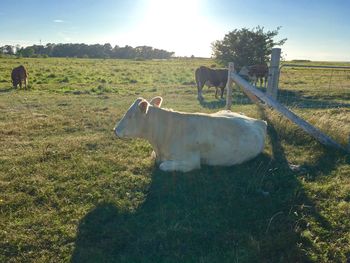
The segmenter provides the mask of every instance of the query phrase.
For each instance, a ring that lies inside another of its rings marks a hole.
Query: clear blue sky
[[[133,46],[146,45],[173,51],[178,55],[191,55],[211,57],[211,43],[216,40],[222,39],[226,33],[237,28],[252,28],[258,25],[262,26],[267,30],[272,30],[282,25],[280,33],[276,40],[280,38],[289,38],[282,49],[286,59],[306,59],[317,60],[350,61],[350,0],[342,0],[220,0],[135,0],[131,1],[121,0],[62,0],[58,1],[40,0],[1,0],[0,5],[0,45],[8,44],[25,46],[35,44],[58,43],[109,43],[120,46],[129,45]]]

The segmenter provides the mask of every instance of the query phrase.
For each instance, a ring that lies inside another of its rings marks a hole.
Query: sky
[[[323,61],[350,61],[350,0],[212,0],[78,0],[0,0],[0,46],[5,44],[26,46],[35,44],[62,43],[110,44],[121,46],[129,45],[134,47],[144,45],[175,52],[175,56],[191,56],[210,57],[212,53],[211,45],[214,41],[223,39],[226,34],[235,29],[247,28],[251,29],[257,26],[262,26],[266,31],[281,28],[275,40],[287,38],[287,42],[281,47],[284,59],[305,59]]]

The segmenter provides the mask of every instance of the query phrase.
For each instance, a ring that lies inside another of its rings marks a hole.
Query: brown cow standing
[[[20,86],[21,89],[22,87],[22,80],[24,83],[24,88],[27,89],[27,79],[28,75],[26,70],[24,66],[22,65],[20,65],[20,66],[13,69],[11,75],[13,86],[13,87],[17,87],[18,83]]]
[[[264,64],[259,64],[248,66],[244,66],[239,73],[240,75],[248,77],[248,79],[256,86],[259,79],[260,81],[260,85],[261,87],[264,80],[264,87],[266,88],[267,81],[268,77],[268,70],[269,70],[267,65],[266,63]]]
[[[207,67],[203,66],[198,67],[195,72],[195,76],[198,92],[198,99],[201,100],[203,99],[202,92],[203,86],[206,85],[209,87],[215,87],[216,89],[215,97],[217,98],[218,97],[219,87],[221,90],[221,98],[223,98],[224,89],[226,85],[227,81],[228,71],[227,69],[211,69]]]

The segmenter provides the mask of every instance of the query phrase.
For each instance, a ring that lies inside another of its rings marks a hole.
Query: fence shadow
[[[296,91],[281,89],[279,89],[278,94],[278,101],[284,105],[288,107],[308,108],[313,109],[322,109],[342,107],[350,107],[350,103],[337,102],[336,99],[350,100],[350,97],[344,97],[344,93],[342,96],[328,95],[330,94],[320,95],[311,95],[305,94],[301,91]]]
[[[300,236],[300,229],[306,228],[306,223],[299,217],[304,213],[311,214],[324,228],[331,229],[330,224],[312,208],[314,204],[308,198],[298,180],[298,174],[290,168],[279,137],[272,123],[269,123],[268,133],[271,142],[272,156],[263,154],[244,164],[226,168],[205,166],[200,170],[184,174],[180,173],[165,173],[155,168],[152,174],[152,181],[145,200],[133,213],[121,210],[115,202],[100,203],[80,221],[74,251],[71,262],[307,262],[311,261],[304,252],[306,247],[313,246]],[[307,167],[311,174],[319,168],[326,174],[334,168],[336,160],[329,157],[329,152],[326,153],[314,167]],[[328,160],[327,168],[320,167],[324,157]],[[303,210],[304,204],[310,207],[310,211]]]
[[[325,146],[319,143],[318,147],[321,153],[318,159],[312,164],[303,164],[301,168],[307,171],[309,175],[315,178],[320,174],[326,175],[335,169],[336,164],[340,159],[344,159],[346,163],[350,164],[350,155],[343,151]],[[289,166],[288,162],[285,156],[283,148],[280,142],[280,139],[276,129],[275,130],[274,124],[268,116],[262,107],[259,107],[260,117],[268,122],[268,134],[270,138],[271,142],[273,157],[276,161],[283,164],[283,166]],[[298,139],[288,136],[283,139],[292,145],[302,145],[302,138]],[[303,139],[305,144],[309,143],[309,140],[315,140],[307,137]]]
[[[316,162],[315,161],[312,165],[308,164],[304,164],[300,165],[298,169],[297,174],[303,173],[307,173],[307,180],[314,180],[317,176],[321,175],[329,175],[334,170],[339,159],[345,156],[345,162],[350,164],[350,156],[343,152],[339,150],[337,150],[321,145],[318,146],[322,148],[322,153]],[[291,168],[291,164],[287,160],[280,139],[276,130],[273,123],[266,114],[263,108],[259,107],[260,117],[268,121],[268,132],[271,142],[272,152],[273,156],[272,157],[275,161],[279,163],[284,167],[288,167],[289,171]],[[309,198],[305,198],[305,194],[302,188],[299,188],[303,196],[302,200],[304,205],[306,205],[311,209],[307,213],[312,215],[322,227],[330,231],[332,228],[331,224],[322,216],[317,212],[315,208],[315,204]],[[307,246],[312,246],[312,244],[308,243]]]
[[[331,108],[350,107],[350,103],[336,101],[339,100],[350,100],[350,94],[333,94],[311,95],[302,91],[298,90],[289,90],[281,88],[278,91],[278,101],[287,107],[292,108],[292,107],[297,108],[323,109]],[[241,105],[254,104],[250,100],[244,93],[241,89],[237,87],[233,89],[232,103],[237,105]],[[257,86],[256,88],[262,92],[266,93],[266,88]]]

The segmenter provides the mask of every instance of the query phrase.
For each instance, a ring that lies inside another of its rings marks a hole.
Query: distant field
[[[11,59],[0,58],[0,262],[346,262],[350,260],[350,157],[331,149],[325,148],[288,121],[267,109],[263,111],[250,103],[234,103],[232,110],[269,121],[269,134],[264,153],[248,163],[228,168],[208,167],[188,173],[166,173],[159,171],[151,158],[152,147],[144,140],[118,140],[111,130],[133,101],[140,96],[149,99],[159,94],[164,97],[164,107],[182,111],[213,112],[224,108],[225,102],[214,98],[214,89],[204,88],[205,102],[198,103],[193,71],[200,65],[219,66],[211,59],[182,59],[151,61],[77,59]],[[345,143],[349,129],[349,108],[344,106],[333,109],[306,108],[299,111],[316,124],[327,113],[334,123],[320,125],[332,136]],[[10,70],[20,64],[25,65],[29,72],[30,90],[11,89]],[[349,98],[343,96],[346,90],[334,92],[336,101],[346,104]],[[289,87],[297,89],[292,83],[284,83]]]

